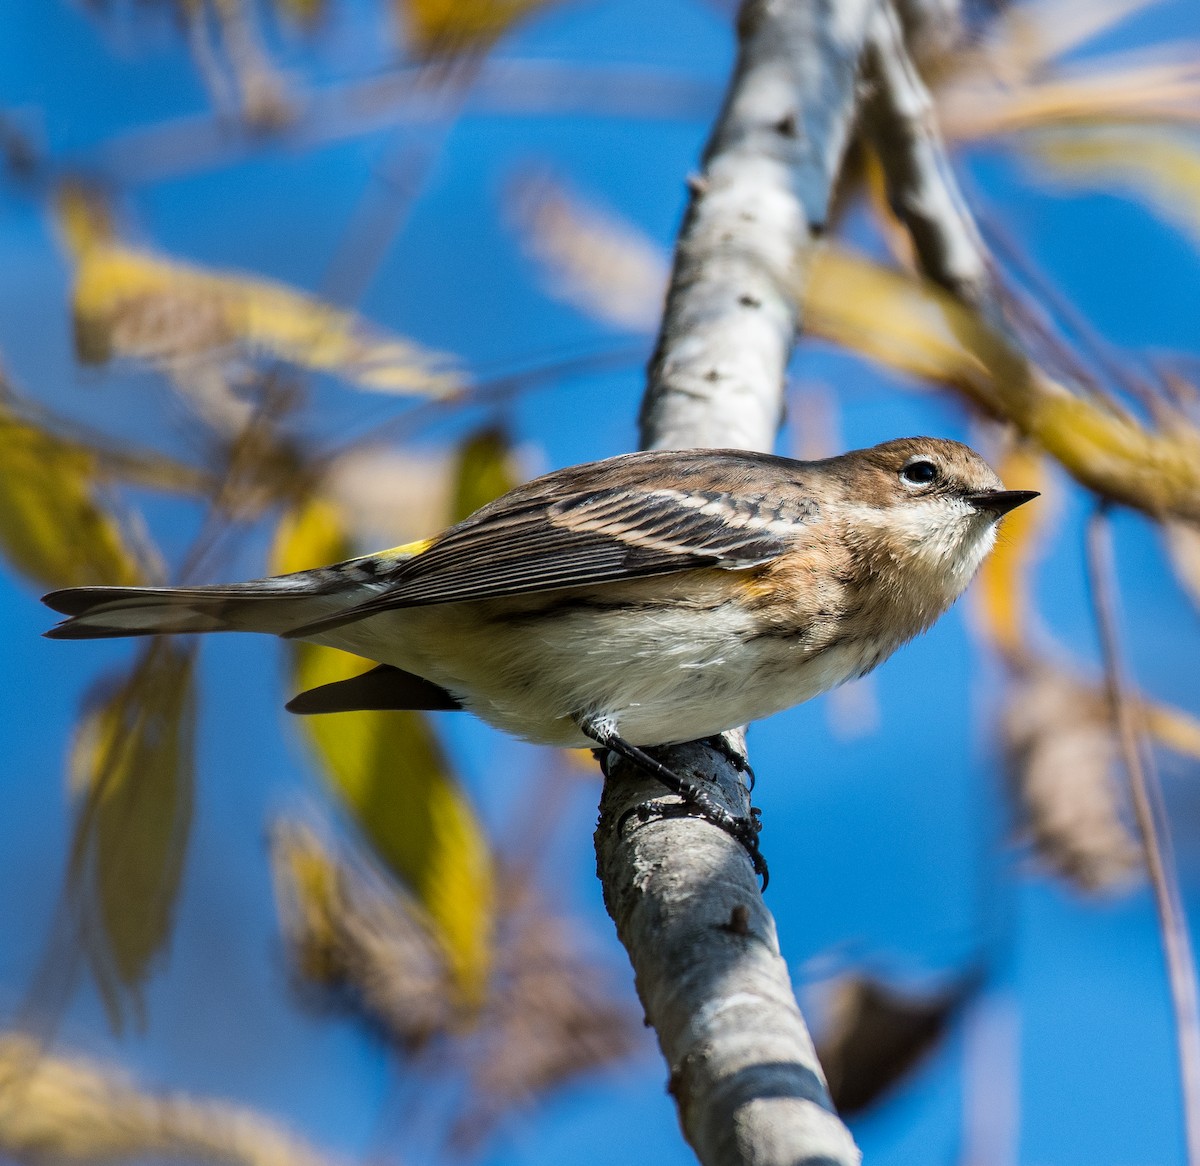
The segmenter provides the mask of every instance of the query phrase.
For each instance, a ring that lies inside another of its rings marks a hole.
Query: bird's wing
[[[804,499],[769,497],[765,490],[749,487],[727,491],[665,488],[634,483],[602,489],[564,490],[560,482],[552,489],[542,488],[532,497],[517,490],[446,532],[425,551],[375,578],[385,588],[369,601],[288,633],[301,638],[394,608],[486,599],[603,583],[706,567],[741,569],[763,564],[796,546],[800,526],[816,517],[816,504]]]

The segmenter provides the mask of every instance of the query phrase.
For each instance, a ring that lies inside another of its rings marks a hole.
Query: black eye
[[[932,461],[925,459],[918,459],[907,464],[900,472],[901,479],[911,485],[924,485],[935,481],[939,475],[938,469]]]

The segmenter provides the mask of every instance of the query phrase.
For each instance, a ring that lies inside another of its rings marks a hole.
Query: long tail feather
[[[331,610],[328,596],[293,575],[286,584],[277,578],[233,585],[189,588],[88,587],[59,590],[42,597],[45,604],[70,618],[43,634],[53,639],[92,639],[168,633],[189,633],[236,630],[279,634]]]

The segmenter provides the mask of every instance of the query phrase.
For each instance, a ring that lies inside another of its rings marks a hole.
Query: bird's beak
[[[965,499],[977,509],[992,512],[999,517],[1039,496],[1039,491],[1019,490],[997,490],[965,495]]]

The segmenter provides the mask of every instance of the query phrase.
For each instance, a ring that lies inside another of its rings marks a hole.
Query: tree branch
[[[679,238],[663,324],[650,369],[641,420],[643,446],[772,448],[781,413],[784,373],[796,333],[796,267],[821,229],[855,111],[857,68],[872,0],[747,0],[739,16],[739,57]],[[648,801],[672,811],[658,783],[609,756],[596,840],[598,867],[608,908],[636,972],[638,992],[667,1062],[684,1134],[704,1165],[821,1163],[855,1166],[860,1158],[850,1135],[836,1116],[748,857],[738,842],[706,821],[691,817],[641,817],[629,811]],[[708,781],[717,800],[739,817],[749,813],[749,790],[728,759],[704,744],[694,743],[665,750],[664,759],[677,772]]]
[[[883,164],[891,206],[909,229],[923,274],[977,313],[988,327],[981,329],[969,318],[946,317],[952,326],[961,325],[963,343],[991,373],[992,384],[984,398],[961,391],[992,415],[1008,420],[1055,459],[1084,487],[1157,518],[1169,515],[1200,521],[1200,433],[1182,422],[1162,432],[1151,431],[1117,407],[1105,407],[1068,391],[1031,362],[1006,311],[993,263],[956,180],[936,120],[933,101],[906,48],[899,18],[890,0],[885,0],[872,18],[864,64],[869,96],[864,108],[864,126]]]

